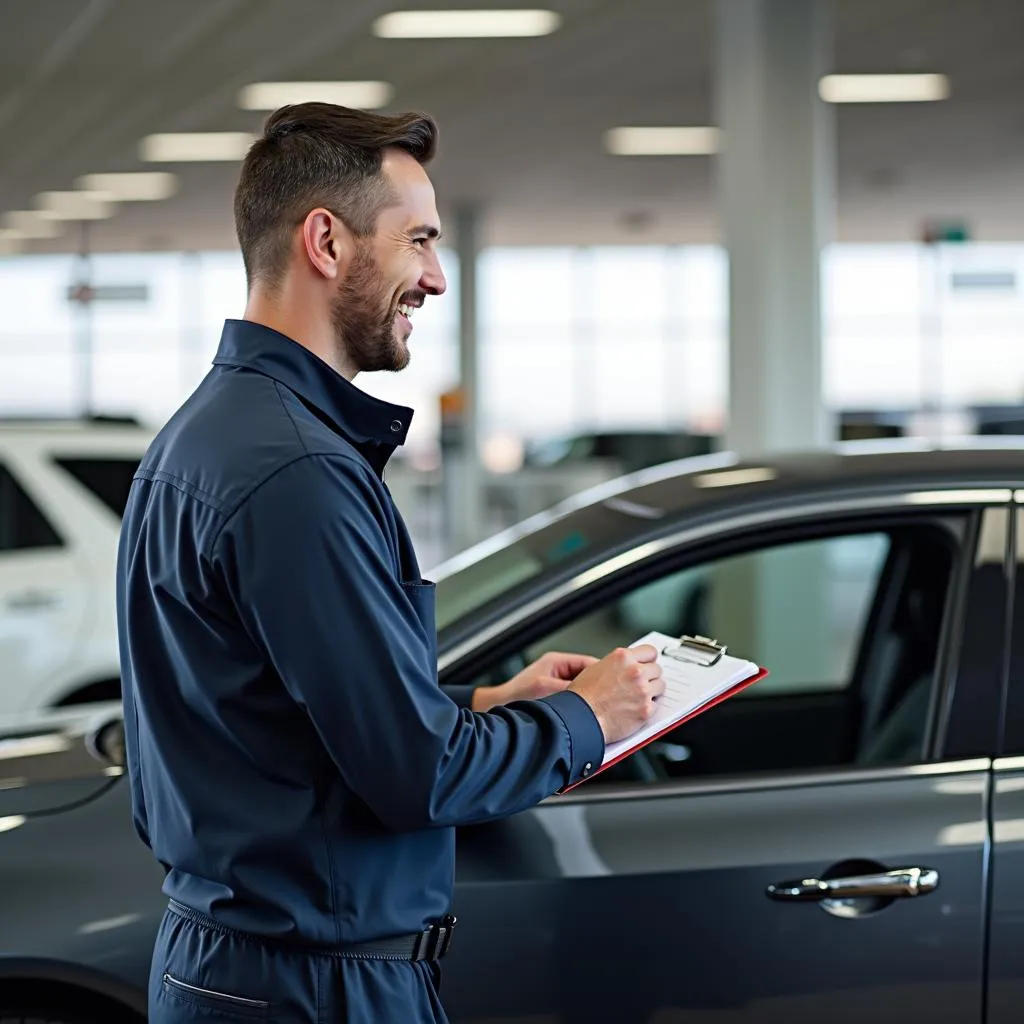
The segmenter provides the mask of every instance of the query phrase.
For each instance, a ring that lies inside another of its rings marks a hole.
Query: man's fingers
[[[665,692],[666,682],[663,675],[659,675],[649,680],[649,687],[652,700],[658,698]]]
[[[644,663],[654,662],[657,658],[659,652],[655,646],[648,644],[641,644],[628,649],[634,654],[637,661]]]
[[[598,661],[598,659],[588,655],[558,652],[553,652],[546,656],[551,659],[552,672],[562,678],[572,680],[585,669]]]
[[[546,696],[553,693],[559,692],[568,688],[572,681],[571,679],[564,679],[553,675],[539,677],[534,681],[533,688],[533,692],[539,696]]]

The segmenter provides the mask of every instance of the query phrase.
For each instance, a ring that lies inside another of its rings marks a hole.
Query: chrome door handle
[[[826,879],[807,879],[783,882],[768,886],[767,895],[776,900],[805,901],[837,900],[867,897],[914,897],[927,894],[935,890],[939,882],[938,872],[932,869],[913,867],[896,869],[886,872]]]

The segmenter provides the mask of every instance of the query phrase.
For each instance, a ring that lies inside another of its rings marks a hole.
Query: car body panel
[[[496,1011],[488,992],[503,991],[502,1020],[527,1022],[546,1012],[563,1021],[642,1022],[790,1021],[796,1024],[874,1020],[978,1021],[982,995],[982,899],[986,822],[987,761],[943,767],[943,774],[816,780],[775,789],[692,790],[680,796],[551,804],[492,827],[488,845],[518,851],[501,875],[460,887],[456,908],[465,929],[446,969],[447,1005],[457,1021],[485,1020]],[[926,865],[940,873],[939,890],[845,920],[815,904],[774,902],[765,895],[769,884],[818,877],[849,859],[875,864],[877,870]],[[472,848],[461,852],[460,877],[472,878]],[[481,873],[495,870],[493,858],[481,855]],[[602,970],[614,977],[614,985],[594,984]],[[509,964],[515,964],[515,984],[508,984]],[[485,836],[477,835],[472,847],[485,848]]]
[[[9,470],[32,502],[60,537],[62,546],[0,552],[0,648],[6,671],[0,694],[0,713],[56,705],[90,684],[119,678],[113,570],[121,518],[55,461],[64,457],[140,461],[151,439],[151,432],[141,427],[113,424],[45,422],[17,424],[0,422],[0,465]]]

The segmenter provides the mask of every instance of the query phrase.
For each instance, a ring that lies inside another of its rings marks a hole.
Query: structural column
[[[479,249],[478,230],[479,218],[477,207],[464,206],[454,211],[455,244],[458,258],[459,346],[459,383],[450,417],[452,422],[451,439],[444,452],[445,498],[449,528],[448,544],[452,552],[460,550],[482,539],[484,527],[483,477],[479,454],[479,395],[477,286]]]
[[[831,70],[832,0],[716,0],[716,119],[723,138],[718,163],[718,208],[729,260],[729,400],[725,447],[747,457],[787,450],[815,448],[829,443],[835,434],[823,401],[820,265],[823,246],[831,240],[834,217],[834,137],[832,111],[818,96],[819,79]],[[802,545],[793,549],[736,560],[712,573],[712,609],[715,626],[734,648],[773,668],[772,688],[799,690],[837,683],[830,633],[835,583],[827,546]]]
[[[818,96],[819,78],[831,69],[831,0],[716,0],[716,118],[723,137],[718,163],[718,209],[729,259],[729,407],[725,446],[744,455],[823,445],[833,437],[822,399],[820,253],[832,235],[834,216],[834,139],[832,111]]]

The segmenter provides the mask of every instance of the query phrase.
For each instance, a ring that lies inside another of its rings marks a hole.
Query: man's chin
[[[393,340],[392,353],[396,369],[403,369],[409,363],[411,356],[411,352],[408,342],[411,331],[403,330],[396,325],[393,334]]]

